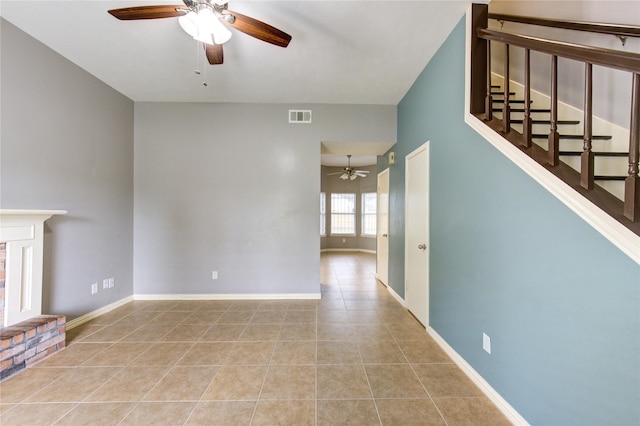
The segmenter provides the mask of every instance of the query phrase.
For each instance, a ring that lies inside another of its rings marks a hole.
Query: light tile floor
[[[487,425],[510,424],[443,352],[420,325],[375,278],[375,255],[339,252],[322,254],[322,301],[134,301],[67,332],[67,349],[0,384],[0,425],[318,425],[406,425],[410,424]]]

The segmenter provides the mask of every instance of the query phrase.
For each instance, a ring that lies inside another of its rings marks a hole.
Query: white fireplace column
[[[42,289],[44,222],[53,215],[66,214],[66,210],[22,210],[0,209],[0,242],[6,242],[5,293],[5,307],[4,326],[6,327],[42,314]]]

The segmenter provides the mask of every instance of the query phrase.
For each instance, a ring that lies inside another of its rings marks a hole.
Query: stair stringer
[[[470,36],[472,29],[470,8],[466,15],[465,79],[465,122],[480,135],[543,187],[547,190],[635,262],[640,265],[640,237],[577,192],[563,181],[545,169],[535,161],[500,135],[491,129],[469,112],[471,81],[471,40]]]

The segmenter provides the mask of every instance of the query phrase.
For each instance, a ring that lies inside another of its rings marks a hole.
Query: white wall
[[[324,140],[339,141],[394,141],[396,137],[396,106],[318,105],[282,105],[139,103],[135,106],[135,196],[134,277],[136,294],[183,294],[206,293],[231,294],[316,294],[320,293],[319,232],[318,226],[320,182],[320,142]],[[313,109],[313,124],[288,124],[289,108]],[[210,277],[213,270],[219,271],[219,279],[215,281]]]

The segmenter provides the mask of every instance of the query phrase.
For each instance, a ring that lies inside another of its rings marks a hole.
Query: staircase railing
[[[626,37],[640,37],[640,27],[629,25],[575,21],[560,20],[547,18],[542,18],[521,16],[505,14],[488,13],[488,18],[503,22],[505,21],[542,26],[604,34],[614,35],[623,39]]]
[[[640,36],[640,27],[579,22],[564,22],[556,20],[521,17],[510,15],[489,15],[487,5],[473,5],[472,14],[472,25],[475,30],[471,35],[471,75],[470,112],[542,165],[625,226],[640,236],[640,185],[639,168],[640,146],[640,54],[552,40],[488,29],[488,17],[523,23],[610,34],[621,37]],[[599,186],[594,184],[595,176],[592,127],[593,118],[592,109],[593,87],[592,70],[593,65],[630,72],[632,82],[627,175],[624,179],[624,201],[621,201]],[[585,69],[583,143],[579,173],[560,161],[558,122],[558,58],[566,58],[584,63]],[[532,121],[530,67],[530,51],[542,52],[551,55],[550,96],[550,127],[546,151],[532,143]],[[522,133],[515,132],[511,127],[511,117],[509,73],[510,68],[509,53],[513,46],[524,49],[524,117],[522,121]],[[494,42],[502,44],[504,51],[504,71],[502,119],[498,120],[493,116],[494,104],[492,85],[491,51]]]

